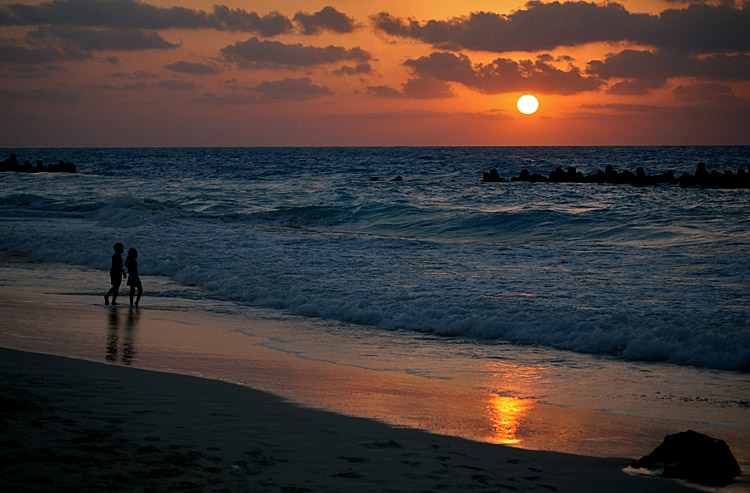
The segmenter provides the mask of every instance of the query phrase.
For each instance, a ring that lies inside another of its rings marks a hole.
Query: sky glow
[[[0,97],[4,111],[0,145],[8,147],[38,146],[529,145],[627,145],[750,144],[750,2],[679,0],[623,0],[619,3],[514,1],[254,1],[62,0],[19,2],[0,2]],[[530,119],[516,110],[516,100],[528,92],[544,100],[544,110]]]

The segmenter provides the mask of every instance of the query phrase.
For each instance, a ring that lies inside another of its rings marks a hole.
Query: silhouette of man
[[[111,287],[105,296],[105,304],[110,305],[109,297],[112,296],[112,305],[116,305],[119,303],[116,302],[121,282],[126,277],[126,273],[123,267],[122,253],[124,252],[124,245],[121,243],[116,243],[113,247],[115,252],[112,256],[112,260],[110,272]]]

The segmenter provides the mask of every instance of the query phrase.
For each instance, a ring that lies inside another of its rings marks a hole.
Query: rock
[[[395,177],[392,181],[398,182],[403,181],[403,180],[402,176],[398,175],[400,176]]]
[[[483,172],[483,182],[502,182],[506,181],[505,179],[500,177],[496,169],[492,169],[489,173],[485,172],[484,174]]]
[[[739,465],[725,442],[694,431],[688,431],[666,436],[663,442],[650,454],[632,462],[630,467],[654,470],[661,470],[661,476],[671,478],[680,478],[706,485],[719,486],[729,485],[741,471]]]
[[[61,160],[56,164],[45,166],[42,160],[36,160],[36,167],[28,160],[24,161],[23,165],[20,164],[16,155],[11,153],[10,158],[0,162],[0,172],[24,172],[28,173],[49,172],[63,172],[76,173],[76,165],[73,163],[67,163]]]

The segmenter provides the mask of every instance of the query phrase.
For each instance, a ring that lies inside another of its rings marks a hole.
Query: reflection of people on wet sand
[[[122,348],[122,353],[121,362],[127,365],[131,365],[136,353],[135,344],[134,343],[138,320],[139,315],[137,311],[131,308],[127,317]],[[106,360],[110,362],[117,362],[119,347],[119,315],[118,310],[113,307],[110,311],[109,316],[109,327],[107,341],[106,356]]]
[[[128,255],[125,261],[125,267],[127,268],[129,277],[126,284],[130,286],[130,305],[137,307],[141,298],[143,290],[138,271],[137,255],[137,251],[134,247],[128,250]],[[134,296],[137,289],[137,296],[134,304]]]
[[[127,276],[123,267],[122,253],[124,252],[124,245],[121,243],[116,243],[113,247],[115,252],[112,256],[112,260],[110,272],[111,283],[111,287],[105,296],[105,304],[110,305],[109,297],[112,296],[112,305],[116,305],[119,303],[116,302],[121,281]]]

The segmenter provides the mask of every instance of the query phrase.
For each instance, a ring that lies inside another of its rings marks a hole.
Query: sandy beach
[[[217,381],[2,349],[3,450],[2,473],[5,491],[251,491],[320,492],[509,491],[673,492],[690,490],[673,482],[661,479],[629,476],[622,471],[626,460],[588,458],[561,453],[529,451],[390,427],[377,422],[302,408],[260,391]]]
[[[486,392],[468,388],[459,374],[454,381],[370,367],[290,351],[280,343],[301,334],[285,320],[207,311],[195,300],[145,298],[142,309],[104,306],[98,296],[80,289],[98,279],[92,271],[18,264],[4,266],[0,298],[0,342],[2,367],[3,491],[154,491],[177,490],[218,491],[571,491],[688,491],[694,488],[669,480],[625,472],[628,462],[650,452],[666,434],[693,428],[728,441],[744,469],[747,463],[748,431],[740,428],[705,425],[692,421],[640,418],[599,411],[554,406],[529,399],[487,398]],[[503,377],[508,385],[530,385],[519,362]],[[744,483],[711,491],[743,491]],[[305,343],[314,348],[327,342],[319,338]]]

